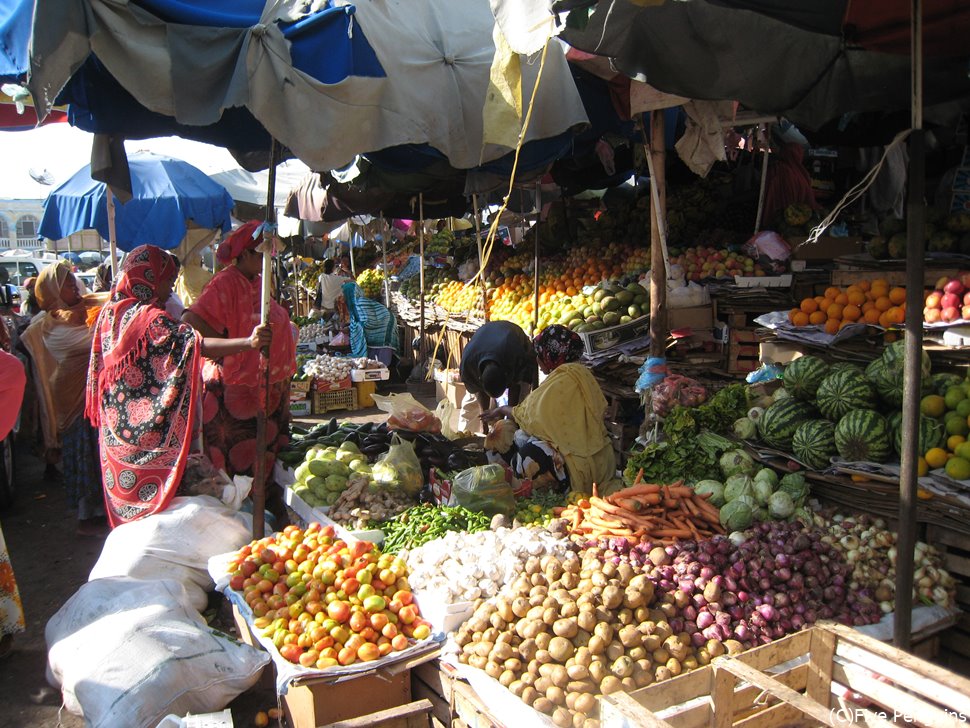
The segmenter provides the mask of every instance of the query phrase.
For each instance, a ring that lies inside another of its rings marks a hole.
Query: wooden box
[[[729,333],[729,344],[727,350],[726,370],[732,374],[745,374],[760,368],[760,349],[758,337],[753,329],[731,329]]]
[[[386,669],[367,674],[336,682],[322,680],[309,681],[290,685],[285,695],[281,696],[283,707],[290,725],[294,728],[315,728],[406,704],[411,701],[411,679],[408,669],[391,675]]]
[[[961,726],[970,714],[970,681],[932,664],[841,625],[820,622],[816,627],[734,656],[718,657],[709,665],[664,682],[629,693],[617,693],[601,698],[601,722],[602,728],[668,728],[792,726],[882,726],[886,728],[896,725]]]

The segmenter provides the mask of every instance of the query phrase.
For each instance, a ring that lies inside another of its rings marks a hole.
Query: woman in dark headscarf
[[[516,407],[500,407],[484,413],[482,417],[488,423],[510,416],[517,427],[510,449],[491,453],[489,458],[507,463],[519,479],[531,479],[534,488],[551,487],[562,490],[590,492],[593,484],[604,485],[615,477],[616,463],[604,420],[607,403],[594,377],[579,360],[583,352],[582,341],[577,334],[562,326],[552,325],[535,336],[534,345],[539,366],[548,377]],[[498,433],[511,426],[495,425]]]

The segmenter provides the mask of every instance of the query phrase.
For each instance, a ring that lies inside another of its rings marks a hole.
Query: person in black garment
[[[492,321],[484,324],[477,330],[461,354],[460,376],[467,392],[461,408],[462,429],[467,429],[468,424],[477,419],[480,413],[490,409],[491,400],[498,398],[508,389],[508,405],[515,406],[538,382],[538,369],[535,351],[531,340],[518,325],[506,321]],[[483,432],[487,432],[487,425],[482,421]]]

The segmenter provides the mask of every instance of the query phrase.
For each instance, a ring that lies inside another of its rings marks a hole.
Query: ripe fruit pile
[[[921,474],[930,469],[944,468],[948,476],[958,480],[970,479],[970,444],[966,441],[970,432],[970,381],[961,379],[955,375],[937,375],[942,378],[937,384],[935,393],[923,396],[920,407],[921,415],[920,432]],[[934,433],[934,440],[930,441],[926,429]]]
[[[679,255],[671,257],[671,263],[680,265],[684,268],[685,278],[689,281],[697,281],[707,278],[719,278],[732,277],[736,275],[747,276],[766,276],[765,271],[751,258],[739,252],[732,252],[726,249],[717,249],[712,247],[699,246],[687,248]]]
[[[923,314],[925,323],[948,323],[960,320],[970,320],[970,272],[963,272],[956,278],[941,277],[936,283],[935,290],[931,291],[926,294]]]
[[[884,278],[871,281],[863,280],[844,289],[833,286],[826,289],[824,295],[802,300],[799,307],[791,309],[788,316],[790,322],[797,327],[814,325],[823,326],[827,333],[834,334],[846,326],[856,322],[882,326],[887,329],[902,324],[905,319],[905,307],[906,289],[902,287],[892,287]]]
[[[230,564],[230,588],[243,594],[255,617],[253,626],[262,636],[271,638],[283,659],[307,668],[324,669],[338,665],[347,666],[359,661],[368,662],[409,647],[409,639],[421,640],[430,636],[430,624],[421,618],[408,584],[406,563],[402,559],[381,553],[371,543],[360,541],[348,543],[336,538],[333,527],[311,522],[305,531],[291,524],[280,533],[255,541],[241,549]]]
[[[372,268],[369,268],[361,272],[356,281],[366,297],[376,299],[381,297],[384,278],[383,272]]]

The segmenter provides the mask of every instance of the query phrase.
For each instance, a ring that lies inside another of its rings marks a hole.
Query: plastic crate
[[[373,396],[376,390],[376,382],[372,381],[355,382],[354,387],[357,392],[357,398],[359,407],[364,408],[374,407],[374,401]]]
[[[341,389],[326,391],[315,391],[312,398],[313,406],[313,414],[317,415],[326,413],[333,410],[354,410],[358,409],[357,395],[357,388],[351,387],[347,389]]]
[[[352,387],[352,378],[349,376],[341,380],[335,381],[319,378],[314,379],[313,390],[319,392],[325,392],[337,390],[344,390]]]

